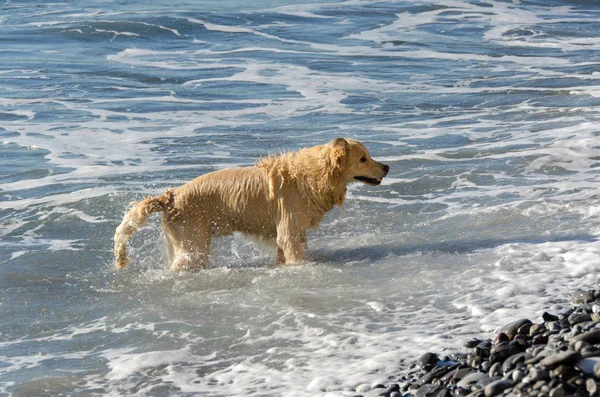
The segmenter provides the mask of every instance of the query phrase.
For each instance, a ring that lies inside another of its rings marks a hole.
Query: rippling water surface
[[[600,180],[600,6],[587,1],[369,1],[313,2],[311,1],[202,1],[155,4],[139,1],[1,2],[0,15],[0,395],[305,396],[340,396],[360,384],[386,381],[425,351],[457,348],[472,335],[487,337],[495,328],[519,317],[538,318],[543,307],[558,307],[574,288],[594,288],[600,268]],[[238,236],[215,241],[212,269],[193,274],[172,275],[164,262],[157,216],[132,240],[133,265],[119,273],[112,268],[112,236],[129,202],[219,168],[251,164],[260,156],[323,143],[339,136],[350,136],[364,141],[375,158],[392,166],[381,187],[351,186],[344,210],[333,210],[309,237],[309,264],[276,269],[272,257]]]

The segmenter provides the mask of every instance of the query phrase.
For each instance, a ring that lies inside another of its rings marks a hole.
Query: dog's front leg
[[[307,216],[308,210],[306,204],[302,199],[295,188],[285,186],[280,192],[277,205],[276,229],[277,255],[276,259],[278,264],[286,264],[299,262],[304,260],[307,247],[306,230],[310,225]]]
[[[285,264],[296,263],[304,260],[307,245],[306,242],[306,234],[304,230],[300,229],[289,229],[288,225],[280,225],[277,229],[277,264]]]

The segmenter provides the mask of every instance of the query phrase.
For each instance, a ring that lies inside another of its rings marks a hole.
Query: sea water
[[[0,395],[163,396],[343,396],[398,375],[427,350],[450,355],[471,337],[490,337],[498,327],[523,316],[537,321],[544,310],[559,310],[573,290],[596,288],[600,263],[600,138],[600,4],[587,1],[412,0],[408,1],[207,1],[161,2],[99,1],[2,1],[0,13]],[[130,241],[131,266],[120,272],[112,267],[112,237],[130,201],[153,195],[215,169],[253,164],[259,157],[324,143],[342,135],[362,140],[375,158],[392,168],[381,186],[350,185],[344,209],[334,209],[308,237],[308,262],[299,266],[276,268],[273,255],[238,236],[214,240],[212,268],[195,273],[170,274],[161,241],[158,215]]]

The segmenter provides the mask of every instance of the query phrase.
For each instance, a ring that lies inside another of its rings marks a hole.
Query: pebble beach
[[[425,353],[412,365],[412,369],[388,384],[360,385],[353,391],[347,391],[351,396],[418,397],[440,397],[463,396],[476,397],[509,396],[513,397],[528,396],[551,397],[582,396],[600,396],[600,290],[575,291],[562,311],[556,313],[544,312],[539,322],[524,318],[505,325],[491,339],[471,339],[464,342],[464,350],[451,354],[442,354],[434,352]]]

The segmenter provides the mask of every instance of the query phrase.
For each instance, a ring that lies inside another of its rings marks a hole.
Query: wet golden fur
[[[343,206],[347,183],[357,180],[368,184],[378,185],[390,168],[372,159],[363,144],[353,139],[338,138],[329,143],[262,159],[254,166],[219,170],[201,176],[176,189],[167,191],[164,195],[148,198],[133,204],[116,231],[114,239],[114,249],[117,268],[123,268],[129,261],[126,251],[126,243],[139,228],[144,225],[148,216],[155,212],[162,212],[162,227],[165,237],[168,257],[173,271],[188,270],[208,266],[211,236],[223,236],[237,232],[275,241],[277,246],[277,264],[300,262],[305,258],[307,229],[317,227],[324,215],[336,205]]]

